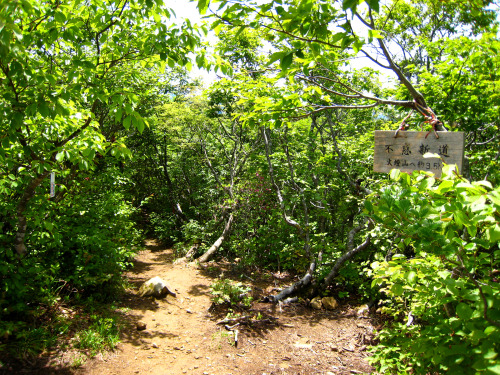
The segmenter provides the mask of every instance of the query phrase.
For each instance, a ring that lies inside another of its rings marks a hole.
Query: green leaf
[[[295,54],[298,58],[303,59],[304,57],[304,52],[303,54],[302,50],[298,49],[300,50],[295,51]]]
[[[366,0],[366,2],[370,8],[374,11],[378,13],[379,11],[379,0]]]
[[[50,109],[46,102],[44,101],[43,101],[38,104],[38,110],[40,114],[44,117],[49,117],[50,115]]]
[[[290,52],[282,58],[280,62],[280,66],[282,70],[286,70],[289,68],[293,61],[293,52]]]
[[[401,296],[404,292],[403,286],[400,284],[394,284],[391,288],[391,292],[396,296]]]
[[[494,225],[496,226],[492,226],[486,229],[486,231],[485,235],[486,239],[490,241],[491,244],[494,244],[500,241],[500,228],[499,224]]]
[[[209,4],[209,0],[198,0],[198,4],[197,6],[201,15],[204,15],[206,12],[208,8]]]
[[[400,170],[396,169],[392,169],[389,175],[391,180],[398,181],[400,177],[401,173]]]
[[[408,281],[408,282],[410,285],[414,285],[415,284],[417,275],[415,271],[408,271],[405,276]]]
[[[131,115],[127,115],[124,119],[123,121],[123,125],[125,129],[129,129],[131,125],[132,117]]]
[[[498,355],[498,354],[493,348],[489,348],[487,352],[483,355],[483,358],[491,360],[496,358]]]
[[[59,11],[55,13],[54,17],[57,22],[62,23],[66,22],[66,17],[64,13]]]
[[[369,38],[374,39],[383,39],[383,36],[381,30],[368,29],[368,34]]]
[[[358,0],[343,0],[342,3],[342,9],[344,10],[351,9],[354,13],[358,4]]]
[[[472,317],[473,311],[470,307],[470,306],[464,303],[459,303],[456,308],[456,312],[459,317],[460,318],[464,320],[468,320]]]
[[[492,333],[496,332],[498,330],[497,327],[493,326],[488,326],[484,331],[484,332],[486,335],[490,335]]]
[[[284,57],[284,52],[275,52],[270,56],[267,64],[268,66],[275,62],[276,61],[282,59],[283,55]]]
[[[476,225],[470,224],[466,226],[467,230],[467,231],[471,237],[475,237],[477,233],[477,229]]]
[[[485,374],[491,374],[500,375],[500,363],[497,363],[493,365],[486,368],[486,370]]]
[[[362,40],[358,39],[353,43],[352,47],[355,53],[358,53],[362,48],[364,44],[364,42]]]
[[[423,156],[423,158],[438,158],[439,160],[440,156],[439,154],[427,152]]]

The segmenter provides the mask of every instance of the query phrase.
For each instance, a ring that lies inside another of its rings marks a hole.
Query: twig
[[[237,323],[231,326],[225,325],[225,328],[230,331],[234,329],[236,327],[240,325],[240,323]]]

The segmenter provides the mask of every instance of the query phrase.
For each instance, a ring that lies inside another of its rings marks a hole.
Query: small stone
[[[366,303],[365,305],[360,306],[357,311],[357,315],[358,317],[363,316],[367,316],[369,312],[369,307]]]
[[[145,323],[141,321],[140,321],[136,323],[136,329],[139,331],[145,330],[147,327],[146,323]]]
[[[192,314],[192,311],[190,309],[186,309],[186,311],[187,313]]]
[[[302,349],[311,349],[313,346],[313,344],[311,344],[309,339],[304,337],[304,338],[299,339],[294,345],[296,347]]]
[[[322,307],[322,302],[320,297],[316,297],[312,299],[310,303],[312,308],[318,310],[320,310]]]
[[[152,346],[154,348],[158,348],[159,346],[155,343],[153,341]]]
[[[321,301],[326,310],[333,310],[337,308],[338,307],[338,303],[334,297],[323,297]]]

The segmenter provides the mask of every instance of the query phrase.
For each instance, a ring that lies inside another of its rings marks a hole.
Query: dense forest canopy
[[[164,0],[64,1],[0,0],[0,329],[0,347],[10,341],[21,342],[31,316],[61,299],[112,298],[137,247],[147,234],[175,247],[182,258],[202,263],[215,258],[241,259],[243,265],[296,272],[300,280],[267,299],[273,303],[317,296],[352,293],[390,317],[391,323],[379,333],[379,344],[372,348],[372,360],[380,372],[449,373],[500,373],[498,361],[500,320],[499,272],[500,266],[500,105],[499,4],[488,0],[393,0],[198,1],[198,9],[207,22],[202,26],[176,20]],[[373,172],[373,130],[465,131],[467,164],[461,171],[446,165],[440,179],[426,172],[379,174]],[[188,74],[191,65],[214,70],[220,77],[205,88]],[[209,46],[203,39],[209,31],[217,36],[217,44]],[[362,56],[372,67],[356,64]],[[51,173],[55,179],[55,194],[51,194]]]

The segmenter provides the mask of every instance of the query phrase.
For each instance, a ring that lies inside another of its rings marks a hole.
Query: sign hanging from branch
[[[374,172],[382,172],[386,173],[393,169],[398,169],[404,172],[410,173],[415,170],[428,171],[434,173],[436,177],[440,177],[442,169],[443,161],[447,164],[455,164],[461,173],[464,155],[464,143],[465,137],[463,132],[438,132],[434,133],[410,131],[375,131],[374,168]],[[435,157],[430,156],[434,153]]]

